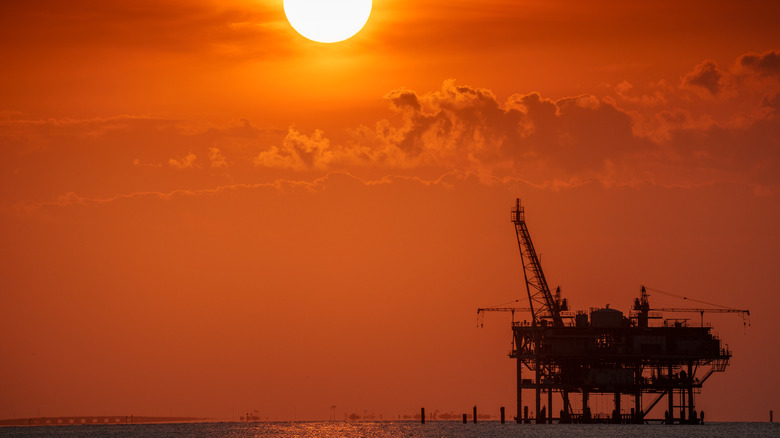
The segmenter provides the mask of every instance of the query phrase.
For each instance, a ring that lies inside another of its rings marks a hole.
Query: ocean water
[[[415,422],[389,421],[385,422],[293,422],[239,423],[235,422],[207,423],[103,425],[0,427],[0,437],[140,437],[148,438],[165,437],[189,437],[240,438],[263,437],[308,437],[329,438],[344,437],[367,438],[373,437],[384,438],[409,437],[452,438],[567,437],[585,438],[624,437],[780,437],[780,423],[709,423],[701,425],[544,425],[489,422],[472,423],[448,422],[429,422],[423,425]]]

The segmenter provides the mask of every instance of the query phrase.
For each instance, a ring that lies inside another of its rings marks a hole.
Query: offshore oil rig
[[[642,286],[628,315],[613,308],[591,308],[589,312],[570,312],[567,300],[561,298],[560,287],[553,294],[549,288],[525,221],[524,209],[518,198],[511,214],[521,255],[529,307],[495,307],[478,309],[478,314],[488,311],[512,311],[513,347],[509,356],[517,360],[517,413],[515,419],[518,423],[628,423],[701,424],[704,420],[704,412],[696,412],[694,395],[700,393],[704,383],[713,373],[724,371],[732,355],[730,351],[702,320],[704,312],[741,313],[745,321],[750,311],[719,306],[712,308],[651,308],[646,287]],[[690,324],[688,319],[665,319],[662,312],[680,312],[701,313],[702,321],[698,326]],[[591,413],[591,396],[611,399],[612,413]],[[529,415],[528,406],[523,407],[523,390],[531,390],[534,394],[535,412]],[[514,322],[515,311],[530,312],[531,321]],[[560,409],[556,418],[553,414],[553,393],[560,394]],[[651,415],[659,404],[666,407],[663,417]]]

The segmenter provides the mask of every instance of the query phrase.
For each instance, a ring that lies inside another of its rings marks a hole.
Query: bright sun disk
[[[303,36],[311,40],[324,43],[331,43],[345,40],[351,37],[361,30],[369,18],[372,6],[372,0],[284,0],[283,4],[285,13],[292,27]]]

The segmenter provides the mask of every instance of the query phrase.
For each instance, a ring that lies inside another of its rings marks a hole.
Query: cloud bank
[[[639,89],[626,81],[611,87],[610,92],[600,96],[589,94],[550,100],[537,93],[516,94],[500,101],[490,90],[445,81],[440,90],[423,93],[401,87],[384,95],[398,122],[380,121],[373,127],[359,127],[347,143],[335,145],[320,130],[307,135],[291,128],[281,145],[262,151],[254,161],[258,166],[297,169],[349,169],[360,166],[390,169],[432,169],[455,170],[479,174],[485,181],[520,176],[538,184],[574,185],[595,181],[611,186],[646,184],[686,186],[728,182],[749,185],[764,194],[780,182],[774,169],[779,165],[778,140],[780,131],[777,108],[780,71],[777,51],[740,56],[733,67],[725,70],[712,61],[702,62],[683,75],[679,86],[672,86],[662,81]]]
[[[0,138],[6,158],[0,166],[4,180],[2,195],[5,206],[20,202],[48,202],[72,192],[91,199],[112,199],[119,193],[169,193],[204,190],[237,184],[267,184],[282,180],[307,182],[335,172],[354,175],[364,181],[377,181],[391,175],[435,181],[445,174],[473,175],[485,183],[521,180],[537,186],[559,188],[592,183],[619,187],[649,185],[688,187],[725,183],[747,186],[764,195],[776,193],[780,182],[780,78],[779,51],[748,53],[737,58],[731,67],[724,68],[711,61],[703,61],[681,76],[678,86],[664,81],[649,84],[609,83],[598,93],[552,99],[535,92],[517,93],[500,100],[491,90],[446,80],[438,91],[423,92],[398,87],[383,96],[391,116],[368,126],[353,127],[335,141],[322,130],[305,131],[293,126],[283,130],[259,126],[247,120],[215,125],[150,117],[121,116],[112,118],[29,120],[19,112],[5,111],[0,116]]]

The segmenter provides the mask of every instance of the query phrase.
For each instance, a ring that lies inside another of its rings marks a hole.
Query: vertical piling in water
[[[473,408],[473,421],[476,425],[477,421],[477,408],[476,404]]]
[[[500,407],[500,420],[501,424],[504,424],[505,422],[505,407],[501,406],[503,407]]]
[[[517,389],[516,387],[517,395],[517,403],[516,422],[519,424],[522,420],[522,371],[522,362],[519,357],[516,359],[517,371]]]
[[[463,424],[466,424],[467,422],[467,414],[463,413],[465,414],[462,414],[462,420]]]
[[[527,405],[523,407],[523,417],[524,423],[529,423],[529,409]]]
[[[770,423],[773,423],[773,410],[770,410]]]
[[[425,424],[425,407],[421,408],[421,424]]]

